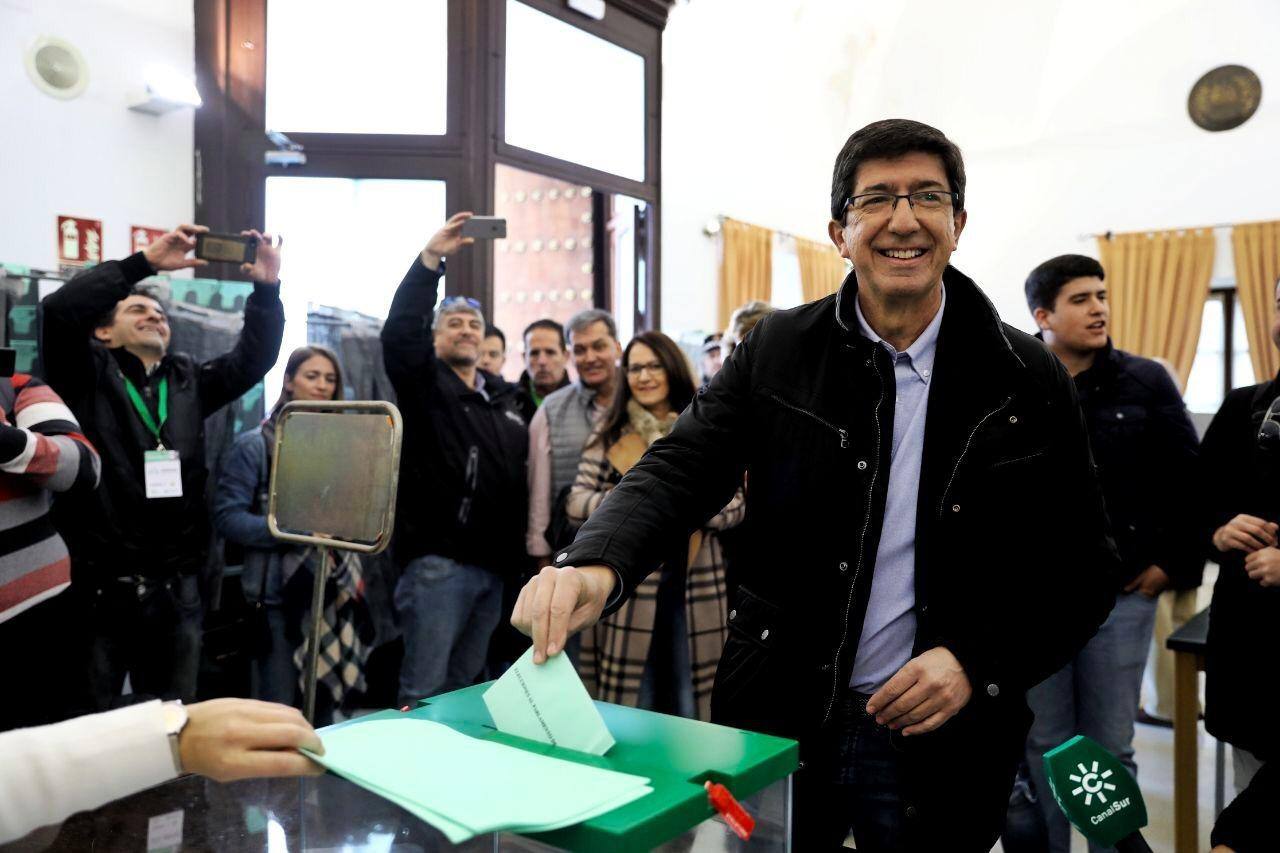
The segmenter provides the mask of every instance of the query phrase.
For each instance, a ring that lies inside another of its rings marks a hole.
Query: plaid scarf
[[[342,708],[350,694],[366,691],[365,665],[372,650],[375,637],[375,628],[364,594],[364,582],[360,558],[352,551],[336,551],[328,549],[329,560],[341,553],[326,585],[321,621],[317,670],[317,683],[330,691],[335,708]],[[302,640],[292,657],[299,671],[299,689],[305,692],[306,671],[309,648],[309,631],[305,627]],[[317,548],[307,548],[302,552],[300,560],[286,562],[284,567],[285,581],[306,563],[314,572],[318,559]],[[309,608],[303,619],[303,626],[309,626],[312,618]]]

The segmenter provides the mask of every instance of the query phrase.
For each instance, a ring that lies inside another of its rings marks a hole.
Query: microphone
[[[1136,781],[1118,759],[1088,737],[1078,735],[1044,754],[1043,763],[1052,796],[1068,819],[1090,841],[1103,846],[1113,846],[1121,853],[1153,853],[1139,830],[1149,822],[1145,804]]]

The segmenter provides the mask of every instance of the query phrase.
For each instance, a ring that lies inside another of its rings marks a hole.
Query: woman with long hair
[[[726,634],[727,598],[722,555],[716,532],[737,524],[745,513],[741,489],[725,508],[687,541],[673,542],[660,570],[645,580],[622,608],[583,633],[579,662],[579,671],[592,696],[606,701],[708,720],[711,688]],[[623,351],[623,379],[611,406],[586,447],[566,507],[567,516],[580,525],[653,443],[669,433],[679,413],[694,399],[695,387],[688,361],[675,342],[658,331],[638,333]]]
[[[243,550],[242,589],[257,624],[251,626],[252,656],[251,697],[300,707],[299,669],[293,660],[304,631],[303,618],[309,605],[311,583],[291,585],[305,588],[305,594],[286,594],[286,585],[308,558],[310,549],[282,543],[271,535],[266,520],[272,453],[277,422],[285,405],[292,400],[327,401],[342,399],[342,371],[336,355],[325,347],[313,345],[296,349],[287,360],[281,393],[261,425],[238,436],[222,464],[215,493],[214,522],[222,537]],[[329,709],[320,690],[316,707]]]

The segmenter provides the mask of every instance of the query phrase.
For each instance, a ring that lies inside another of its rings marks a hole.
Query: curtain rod
[[[803,237],[781,229],[775,229],[753,223],[723,214],[719,214],[705,224],[703,230],[705,236],[712,237],[721,234],[721,226],[725,220],[730,219],[770,230],[774,234],[782,238],[791,240],[802,239],[812,242],[820,242],[811,237]]]
[[[1162,231],[1189,231],[1210,229],[1211,230],[1230,228],[1246,225],[1261,224],[1273,220],[1258,220],[1246,222],[1231,222],[1183,227],[1170,227],[1143,229],[1125,232],[1117,232],[1109,230],[1104,232],[1078,235],[1079,241],[1098,238],[1109,238],[1118,233],[1152,233]]]

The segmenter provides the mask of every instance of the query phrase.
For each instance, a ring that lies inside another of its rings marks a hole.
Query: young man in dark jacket
[[[384,363],[404,417],[405,427],[394,556],[405,569],[394,594],[404,633],[405,651],[400,680],[401,701],[407,703],[472,684],[483,668],[491,635],[500,621],[503,575],[519,573],[525,563],[523,538],[526,509],[525,468],[528,440],[516,386],[476,367],[485,324],[477,302],[464,297],[447,298],[433,311],[446,257],[474,241],[459,234],[470,213],[458,213],[431,238],[398,287],[382,335]]]
[[[1210,425],[1201,444],[1202,546],[1220,567],[1213,594],[1206,660],[1205,722],[1209,733],[1232,745],[1236,791],[1241,792],[1262,767],[1280,762],[1280,734],[1274,711],[1280,701],[1280,674],[1275,662],[1280,645],[1280,544],[1277,540],[1280,518],[1280,382],[1280,377],[1229,392]],[[1254,823],[1269,834],[1270,845],[1254,847],[1240,843],[1239,850],[1276,849],[1280,844],[1271,801],[1271,813],[1254,816]],[[1273,344],[1280,347],[1280,291],[1278,287],[1271,335]],[[1270,789],[1277,788],[1275,768],[1271,767]],[[1252,802],[1267,801],[1256,793]]]
[[[854,269],[835,296],[763,318],[676,424],[627,475],[569,546],[523,590],[512,621],[533,635],[536,660],[561,651],[567,636],[620,604],[671,546],[719,510],[747,476],[751,547],[743,551],[711,711],[717,722],[799,739],[803,766],[796,775],[795,849],[838,850],[851,828],[860,851],[986,851],[997,839],[1030,720],[1024,692],[1072,658],[1105,617],[1112,603],[1116,564],[1073,385],[1057,360],[1036,340],[1002,323],[976,284],[948,264],[965,223],[963,162],[956,146],[934,127],[891,119],[867,126],[849,138],[834,166],[829,234]]]
[[[1087,735],[1117,756],[1136,778],[1133,744],[1134,722],[1155,619],[1157,596],[1165,589],[1195,589],[1200,584],[1204,560],[1192,537],[1198,440],[1180,394],[1168,370],[1159,363],[1113,348],[1108,333],[1109,312],[1104,270],[1097,260],[1081,255],[1061,255],[1033,269],[1025,284],[1026,299],[1044,341],[1074,377],[1123,569],[1114,609],[1096,634],[1070,663],[1027,693],[1034,720],[1028,741],[1028,764],[1047,823],[1050,851],[1068,853],[1071,841],[1070,825],[1048,792],[1042,754],[1077,734]],[[1052,491],[1056,484],[1045,481],[1040,488]]]
[[[98,710],[112,706],[128,674],[134,694],[193,700],[201,636],[201,611],[197,574],[206,561],[210,528],[205,496],[204,420],[252,388],[276,361],[285,321],[278,291],[279,251],[262,234],[244,232],[259,241],[256,263],[241,268],[254,279],[254,291],[246,302],[241,336],[233,351],[200,364],[184,353],[168,353],[170,330],[161,302],[135,286],[151,274],[205,264],[187,256],[204,227],[183,225],[126,259],[106,262],[79,275],[43,301],[42,358],[49,384],[64,398],[102,458],[101,484],[97,491],[69,495],[56,502],[55,521],[71,551],[72,593],[81,608],[88,641],[90,690]]]

